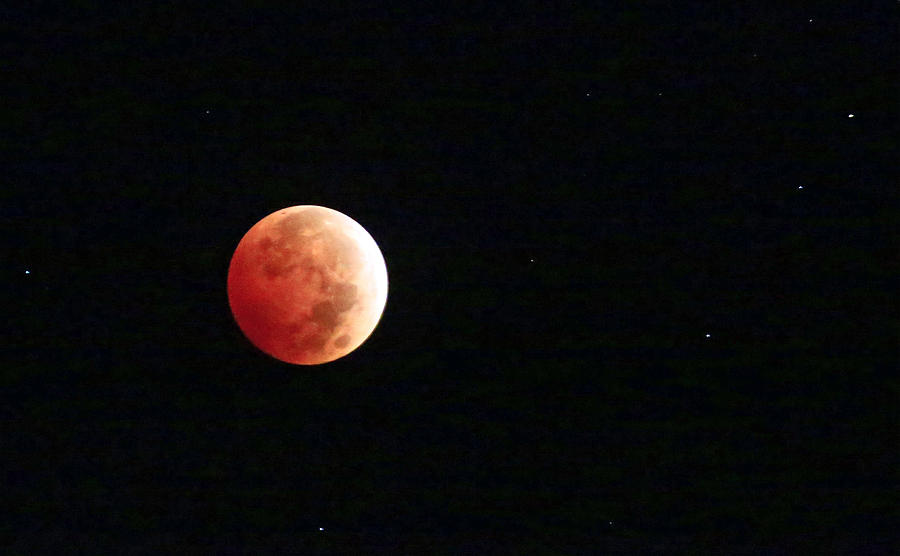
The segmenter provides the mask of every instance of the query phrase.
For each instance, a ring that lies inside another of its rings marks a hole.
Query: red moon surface
[[[228,299],[234,318],[245,336],[261,351],[284,362],[301,365],[313,365],[333,361],[354,351],[371,335],[379,320],[386,304],[388,283],[385,261],[375,241],[363,227],[351,218],[335,210],[315,205],[300,205],[276,211],[256,223],[241,239],[230,262],[227,283]]]

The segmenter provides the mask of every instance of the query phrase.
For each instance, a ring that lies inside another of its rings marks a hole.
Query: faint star
[[[811,19],[807,20],[811,23],[813,22],[813,19]]]
[[[589,92],[585,94],[587,95],[585,96],[590,97],[591,95],[591,93]]]
[[[211,111],[207,109],[205,112],[207,114],[211,113],[209,112]]]
[[[531,261],[533,264],[534,260],[535,259],[530,259],[530,263]]]

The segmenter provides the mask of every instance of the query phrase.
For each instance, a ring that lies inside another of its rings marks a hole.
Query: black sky
[[[11,553],[160,553],[192,549],[217,553],[390,554],[892,553],[890,527],[897,522],[898,389],[897,248],[897,8],[895,3],[857,2],[841,7],[742,7],[696,2],[445,6],[279,7],[225,2],[193,10],[176,3],[133,6],[85,3],[0,10],[2,119],[5,321],[0,378],[5,497],[16,509],[0,530]],[[224,290],[229,257],[246,229],[276,209],[299,204],[327,205],[358,220],[381,245],[391,286],[386,311],[370,340],[343,360],[310,369],[283,364],[255,351],[232,321]]]

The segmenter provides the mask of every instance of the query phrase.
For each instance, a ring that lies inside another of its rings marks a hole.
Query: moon
[[[354,351],[370,336],[381,318],[387,299],[388,279],[385,261],[377,243],[360,224],[338,211],[317,205],[298,205],[279,210],[258,221],[241,239],[230,261],[227,282],[228,301],[237,325],[252,344],[268,355],[284,362],[299,365],[316,365],[336,360]]]

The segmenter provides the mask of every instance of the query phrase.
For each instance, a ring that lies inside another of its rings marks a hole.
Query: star
[[[848,114],[848,118],[853,118],[854,116],[854,114],[850,113],[852,114]]]
[[[29,270],[25,270],[24,272],[26,275],[30,274],[30,271]]]
[[[533,257],[532,259],[529,259],[532,264],[534,261]]]
[[[801,185],[802,186],[798,186],[798,189],[803,189],[803,186]]]
[[[708,333],[706,334],[705,335],[706,338],[710,338],[711,336],[712,335]]]
[[[590,97],[591,95],[591,93],[589,92],[585,94],[587,95],[585,96]]]
[[[323,527],[319,527],[318,530],[320,531],[324,531],[324,528]]]

